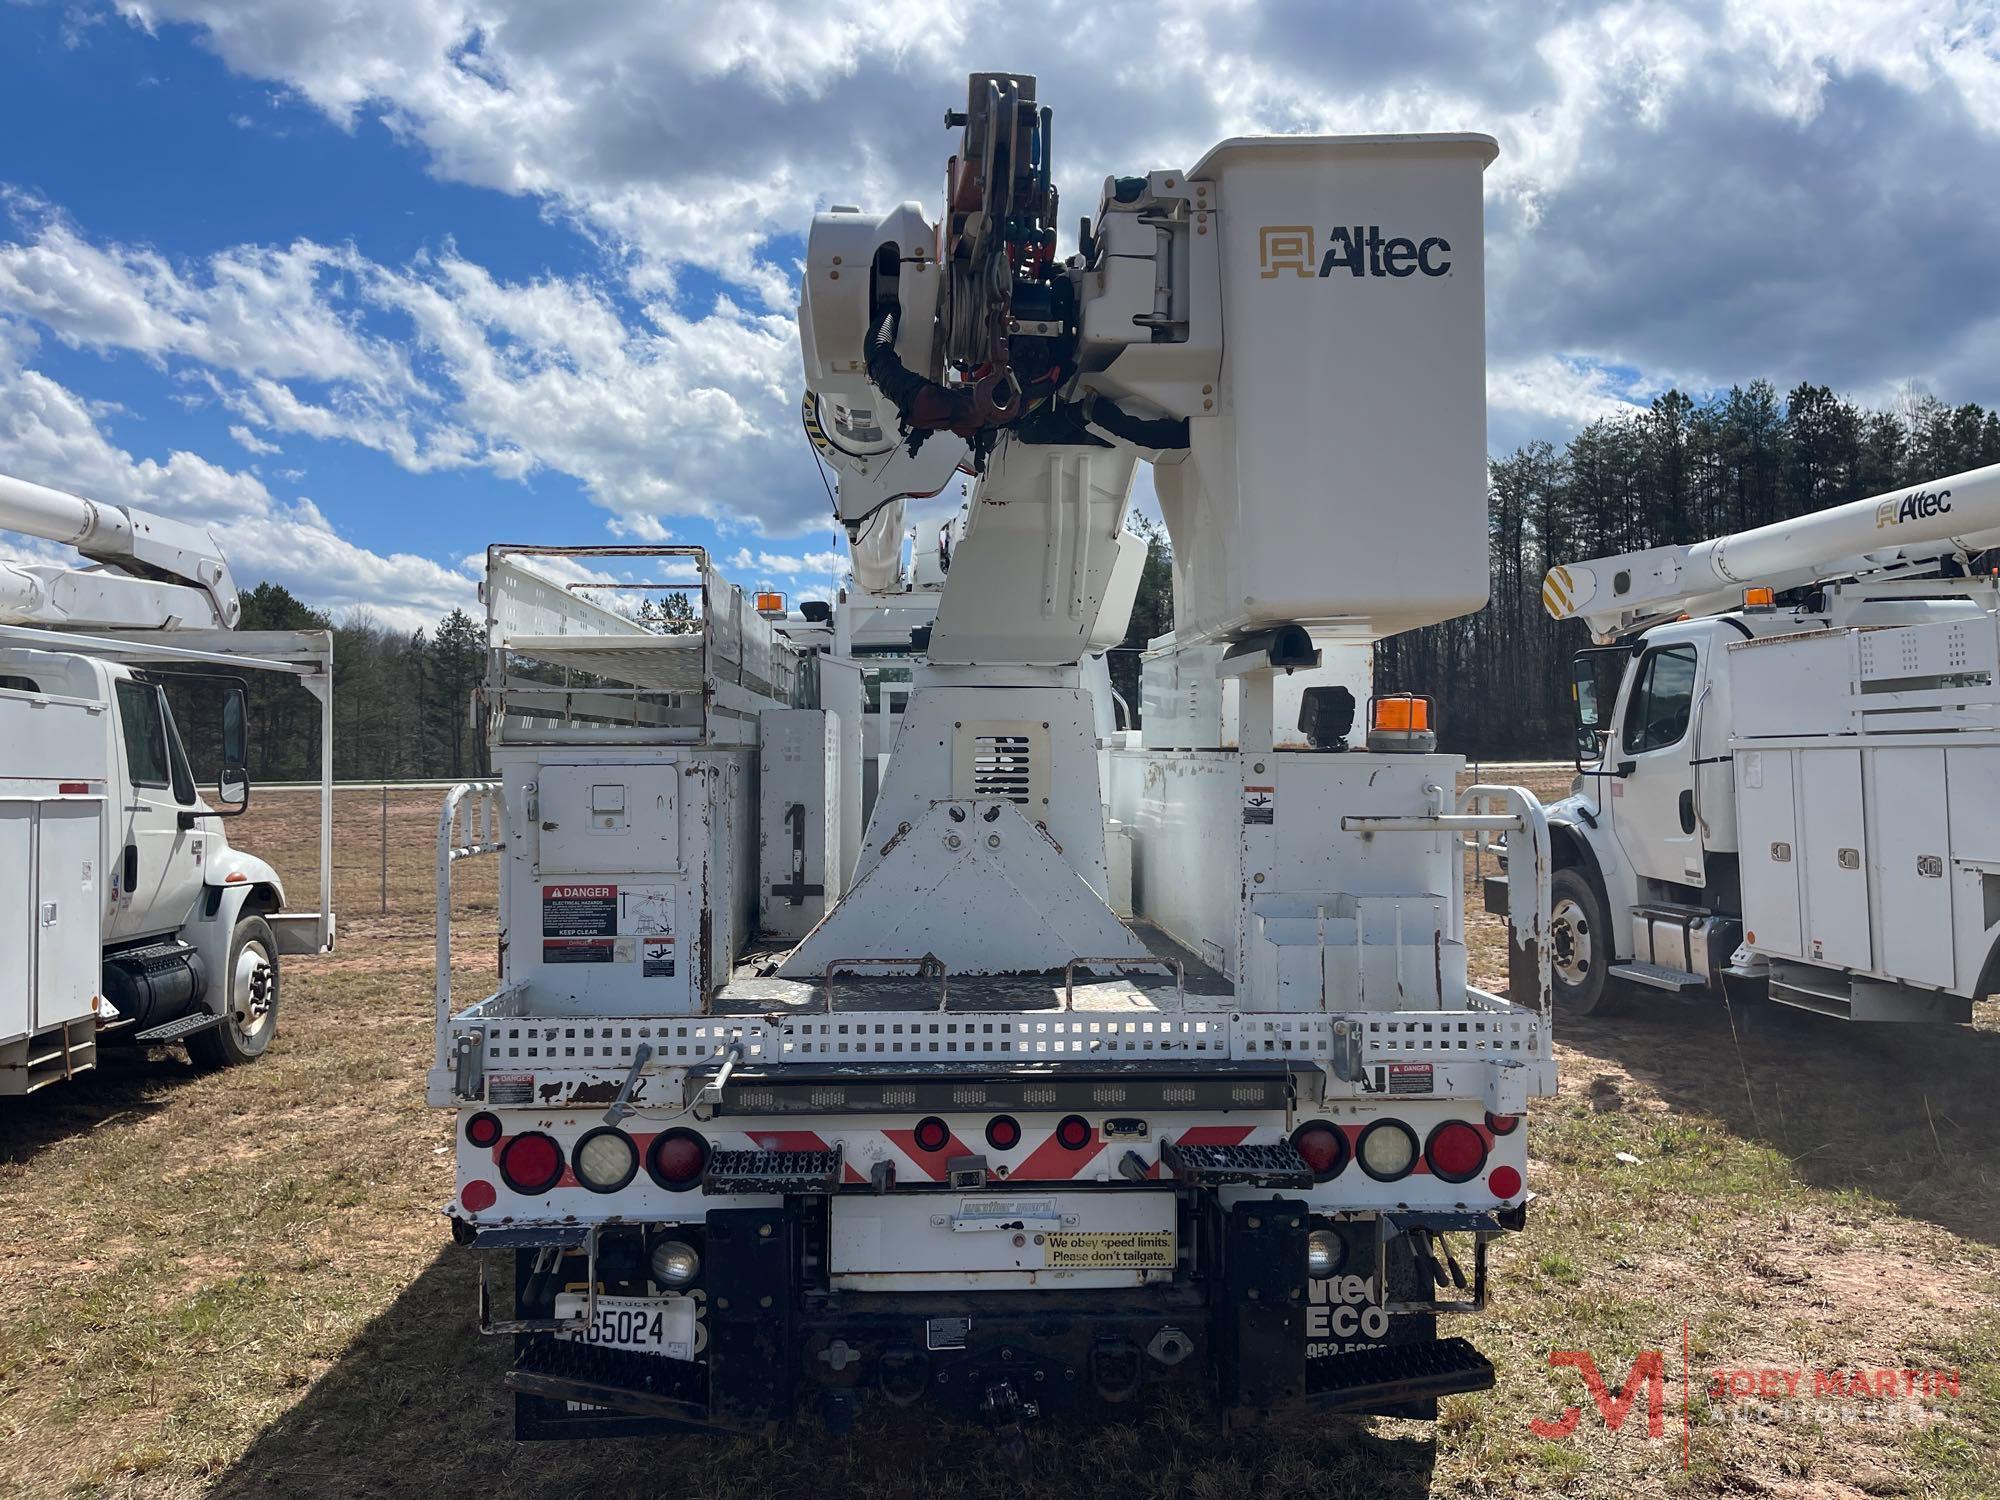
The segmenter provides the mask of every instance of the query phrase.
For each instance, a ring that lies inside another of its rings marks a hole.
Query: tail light
[[[1484,1167],[1488,1153],[1485,1139],[1476,1127],[1466,1121],[1452,1120],[1441,1123],[1431,1131],[1425,1150],[1425,1158],[1433,1175],[1446,1182],[1461,1183],[1472,1180]]]
[[[1347,1138],[1338,1128],[1325,1121],[1313,1121],[1301,1125],[1293,1131],[1289,1141],[1313,1173],[1314,1182],[1325,1182],[1337,1176],[1346,1165],[1349,1155]]]
[[[554,1188],[561,1177],[564,1163],[561,1148],[553,1138],[542,1132],[530,1132],[509,1138],[499,1152],[498,1165],[502,1179],[512,1191],[526,1195],[540,1195]]]
[[[946,1121],[936,1116],[929,1116],[920,1120],[914,1129],[913,1136],[916,1147],[928,1153],[934,1153],[945,1149],[950,1141],[951,1131]]]
[[[619,1191],[632,1182],[639,1168],[639,1152],[631,1138],[622,1131],[612,1127],[599,1127],[580,1137],[573,1151],[573,1167],[579,1181],[592,1192],[605,1193]]]
[[[1489,1112],[1484,1117],[1487,1130],[1495,1136],[1504,1136],[1513,1133],[1521,1124],[1521,1117],[1517,1115],[1496,1115]]]
[[[469,1117],[465,1123],[464,1132],[466,1140],[476,1148],[489,1149],[499,1142],[503,1133],[502,1123],[497,1116],[489,1112],[482,1111]]]
[[[1002,1151],[1010,1150],[1019,1143],[1022,1133],[1019,1123],[1012,1116],[1000,1115],[990,1120],[986,1126],[985,1139],[990,1148]]]
[[[1058,1143],[1067,1150],[1075,1151],[1085,1149],[1090,1143],[1093,1131],[1087,1120],[1078,1115],[1069,1115],[1059,1121],[1055,1133]]]
[[[1414,1131],[1401,1120],[1381,1119],[1368,1124],[1360,1133],[1355,1150],[1356,1161],[1368,1176],[1378,1181],[1394,1181],[1406,1176],[1413,1170],[1419,1156],[1419,1143]]]
[[[709,1145],[700,1134],[692,1130],[682,1128],[667,1131],[656,1137],[647,1156],[648,1173],[658,1185],[670,1191],[685,1191],[699,1184],[708,1158]]]

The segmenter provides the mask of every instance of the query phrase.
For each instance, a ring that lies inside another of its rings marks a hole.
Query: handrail
[[[505,822],[506,807],[504,788],[498,780],[457,784],[447,793],[439,817],[437,841],[435,1019],[436,1066],[441,1072],[450,1066],[448,1042],[451,1016],[451,948],[450,943],[451,869],[460,860],[506,849]],[[461,807],[464,811],[464,838],[460,837]]]
[[[1523,787],[1478,783],[1460,792],[1453,812],[1405,816],[1343,816],[1342,831],[1369,833],[1392,832],[1474,834],[1472,845],[1461,844],[1483,852],[1492,833],[1526,833],[1529,847],[1524,852],[1508,844],[1507,872],[1509,896],[1510,994],[1517,971],[1525,979],[1525,962],[1531,959],[1534,965],[1535,1008],[1552,1023],[1552,974],[1548,938],[1551,910],[1552,846],[1545,812],[1538,798]],[[1488,810],[1492,802],[1508,804],[1512,810],[1504,813]],[[1552,1044],[1552,1024],[1543,1029],[1544,1047]],[[1526,863],[1516,856],[1523,852],[1531,856]],[[1531,914],[1524,929],[1521,913]]]
[[[826,1015],[835,1011],[833,984],[835,973],[859,967],[872,968],[907,967],[913,971],[910,977],[918,979],[935,979],[938,985],[938,1011],[943,1012],[948,1007],[948,975],[945,965],[931,953],[918,958],[898,957],[853,957],[832,959],[825,966],[822,973]]]

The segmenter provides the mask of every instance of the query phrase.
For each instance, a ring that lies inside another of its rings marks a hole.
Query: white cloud
[[[283,505],[252,474],[226,469],[187,451],[172,451],[164,462],[134,456],[107,437],[92,406],[69,389],[7,356],[8,341],[0,337],[0,470],[112,504],[128,504],[211,527],[241,588],[265,578],[282,584],[310,603],[338,614],[361,607],[380,622],[402,630],[428,627],[453,607],[477,608],[473,576],[410,553],[380,554],[342,538],[311,500]],[[47,548],[31,548],[41,560],[51,560]],[[75,556],[65,547],[54,555],[67,559]]]
[[[1104,175],[1181,165],[1230,133],[1487,129],[1503,148],[1487,179],[1492,426],[1497,439],[1561,433],[1676,378],[1696,387],[1764,375],[1873,389],[1915,377],[1954,399],[2000,399],[1989,343],[2000,322],[2000,279],[1989,274],[2000,201],[1967,185],[2000,178],[2000,41],[1982,0],[1952,0],[1911,10],[1847,0],[1384,6],[1330,23],[1321,4],[1026,0],[1017,5],[621,1],[581,7],[485,0],[120,0],[124,15],[149,28],[186,23],[230,66],[353,131],[390,130],[444,178],[531,199],[603,248],[602,274],[505,281],[458,253],[438,226],[430,253],[389,265],[344,245],[238,245],[184,261],[97,239],[40,202],[16,196],[17,242],[0,247],[0,306],[72,347],[133,353],[198,381],[177,394],[222,403],[243,446],[305,440],[362,444],[414,472],[478,468],[512,481],[550,470],[577,478],[618,536],[663,541],[675,517],[705,516],[771,540],[808,534],[826,509],[797,428],[792,241],[827,201],[938,206],[940,169],[957,138],[934,127],[941,109],[961,103],[967,65],[1034,67],[1052,107],[1066,232],[1094,205]],[[214,492],[236,514],[271,514],[229,471],[176,453],[131,464],[132,486]],[[743,548],[741,567],[767,579],[812,577],[814,554]],[[724,294],[694,293],[693,267],[721,277]]]
[[[605,288],[584,277],[506,283],[449,250],[391,268],[354,252],[301,240],[281,250],[242,245],[181,265],[146,247],[96,242],[61,215],[37,203],[20,213],[24,237],[0,246],[0,309],[40,324],[66,345],[192,362],[188,405],[213,397],[239,419],[230,433],[253,452],[275,451],[276,434],[354,443],[378,451],[414,474],[478,467],[515,481],[546,468],[573,476],[609,511],[615,533],[663,541],[662,516],[703,515],[782,536],[824,512],[796,419],[796,335],[790,316],[748,310],[725,296],[695,315],[658,300],[628,321]]]
[[[1626,384],[1609,371],[1579,360],[1549,356],[1489,370],[1486,383],[1489,412],[1525,416],[1558,426],[1580,427],[1598,419],[1626,414],[1642,404]]]

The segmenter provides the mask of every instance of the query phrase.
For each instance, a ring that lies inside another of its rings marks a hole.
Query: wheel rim
[[[1587,979],[1591,968],[1593,949],[1588,915],[1575,899],[1565,896],[1554,904],[1551,914],[1551,965],[1556,975],[1569,987],[1580,987]]]
[[[238,1037],[246,1046],[254,1048],[267,1039],[275,1025],[277,973],[269,954],[258,941],[243,943],[237,954],[231,981],[231,1024]]]

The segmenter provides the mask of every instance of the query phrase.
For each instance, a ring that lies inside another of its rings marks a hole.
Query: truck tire
[[[268,924],[259,916],[245,916],[238,921],[232,935],[228,964],[217,982],[228,986],[221,998],[223,1023],[188,1038],[186,1045],[191,1059],[197,1066],[214,1069],[254,1062],[268,1047],[276,1032],[279,1008],[280,975],[276,944]]]
[[[1615,999],[1608,972],[1612,957],[1610,926],[1602,898],[1586,874],[1574,865],[1556,870],[1551,882],[1550,960],[1556,1015],[1595,1015],[1610,1010]]]

